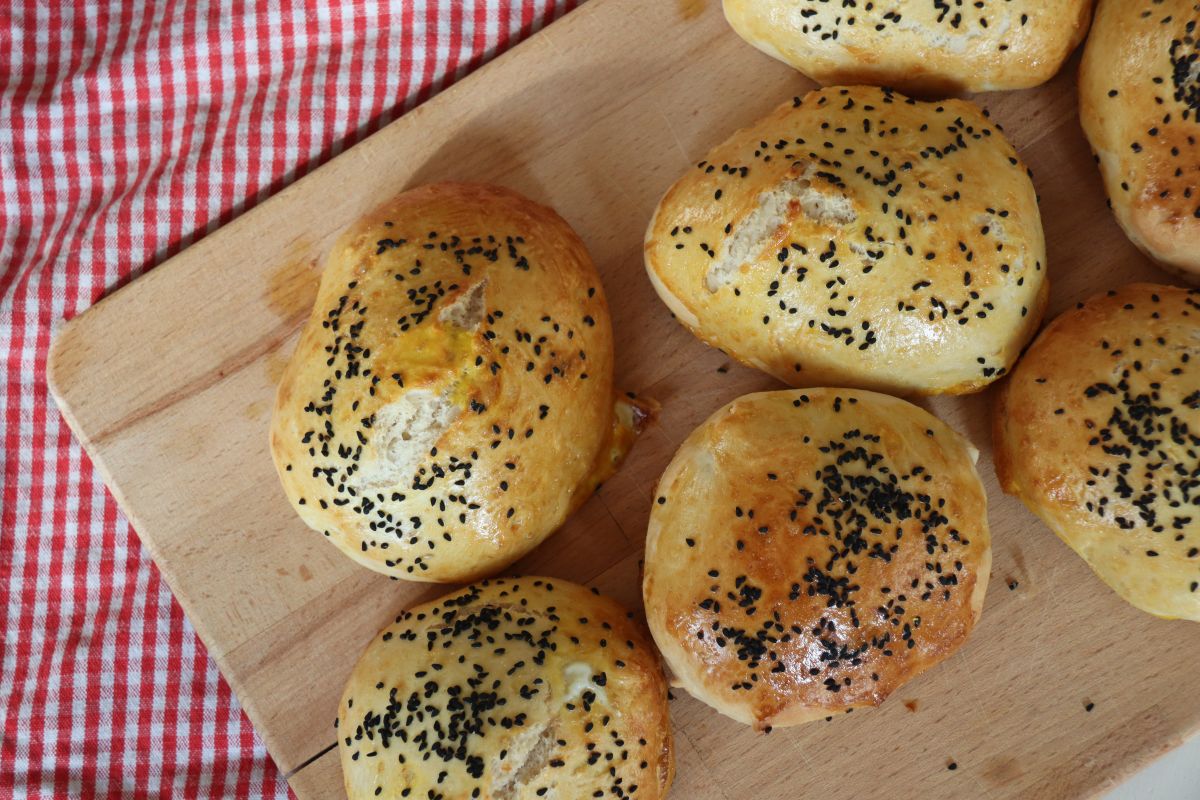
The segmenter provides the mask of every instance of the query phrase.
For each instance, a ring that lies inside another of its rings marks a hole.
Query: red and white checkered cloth
[[[577,4],[574,0],[0,0],[0,354],[3,358],[0,520],[0,648],[0,797],[286,797],[287,786],[212,662],[47,394],[45,367],[48,347],[57,324],[270,195]]]

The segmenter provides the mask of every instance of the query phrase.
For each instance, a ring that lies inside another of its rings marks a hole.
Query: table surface
[[[1200,736],[1190,740],[1141,771],[1106,796],[1106,800],[1195,800],[1200,797]]]

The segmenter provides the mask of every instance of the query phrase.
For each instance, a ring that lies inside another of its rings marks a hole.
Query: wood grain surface
[[[55,341],[50,373],[54,395],[299,797],[342,797],[332,723],[343,683],[366,642],[400,607],[445,592],[445,587],[394,582],[358,567],[300,522],[283,497],[267,450],[267,426],[275,385],[314,298],[320,263],[336,235],[364,212],[404,188],[443,178],[499,182],[557,208],[579,230],[601,269],[614,316],[619,384],[660,400],[662,417],[641,439],[623,470],[555,536],[514,569],[588,582],[637,608],[639,561],[654,482],[680,441],[717,407],[740,394],[777,385],[693,340],[656,299],[642,267],[642,235],[658,196],[714,143],[810,86],[801,76],[749,48],[726,27],[717,0],[593,0],[542,33],[67,324]],[[900,691],[883,708],[763,736],[725,719],[678,691],[672,705],[678,738],[678,798],[1089,797],[1200,729],[1200,626],[1156,620],[1125,605],[1019,503],[999,493],[990,462],[987,394],[926,404],[982,448],[995,553],[992,587],[976,634],[956,656]],[[1101,289],[1137,279],[1171,282],[1130,246],[1106,210],[1101,184],[1077,124],[1074,61],[1053,83],[1036,90],[979,97],[1030,163],[1041,195],[1053,288],[1051,314]]]

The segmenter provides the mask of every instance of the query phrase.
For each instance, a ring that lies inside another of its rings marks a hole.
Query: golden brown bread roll
[[[1097,575],[1134,606],[1158,616],[1200,621],[1200,292],[1149,284],[1134,284],[1093,298],[1055,319],[1032,345],[1004,387],[994,414],[995,467],[1004,490],[1018,497],[1093,568]]]
[[[388,575],[424,581],[464,581],[502,569],[544,540],[611,470],[628,435],[615,437],[610,316],[599,278],[581,240],[555,212],[508,190],[480,185],[441,184],[407,191],[359,223],[335,245],[324,272],[314,310],[280,383],[271,431],[272,453],[287,496],[303,519],[358,562]]]
[[[486,581],[405,612],[375,638],[357,664],[342,698],[337,720],[341,761],[348,800],[409,797],[476,798],[483,800],[526,800],[600,797],[657,800],[666,796],[674,771],[666,685],[658,656],[642,630],[615,602],[567,581],[525,577]]]
[[[1035,190],[1014,149],[978,107],[965,101],[917,102],[885,89],[858,87],[820,90],[788,103],[757,124],[732,135],[670,189],[661,202],[646,236],[646,267],[657,292],[679,319],[704,341],[795,386],[844,385],[901,393],[963,393],[977,391],[1006,372],[1036,329],[1046,301],[1045,248]]]
[[[1086,33],[1092,5],[1091,0],[972,0],[968,2],[835,2],[828,0],[724,0],[725,15],[736,32],[758,49],[794,67],[823,84],[872,83],[925,92],[989,91],[1032,87],[1052,78]]]
[[[1194,282],[1200,281],[1200,123],[1200,31],[1200,4],[1194,0],[1100,0],[1080,71],[1080,119],[1097,159],[1116,218],[1134,244],[1160,263]]]
[[[649,523],[643,585],[648,625],[679,686],[728,716],[759,728],[794,725],[858,707],[877,706],[900,685],[949,656],[964,642],[981,613],[991,562],[985,493],[973,466],[977,453],[952,430],[922,409],[893,397],[843,388],[749,394],[721,409],[686,439],[660,480]]]

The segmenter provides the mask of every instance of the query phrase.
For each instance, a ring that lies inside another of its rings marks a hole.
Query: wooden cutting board
[[[693,340],[657,300],[642,270],[641,237],[658,196],[709,147],[811,84],[742,43],[724,24],[718,0],[595,0],[66,325],[56,339],[50,367],[53,394],[297,793],[306,799],[342,796],[332,722],[343,683],[365,643],[399,608],[444,592],[442,587],[389,581],[353,564],[295,517],[277,483],[267,448],[267,426],[275,385],[313,300],[322,258],[338,233],[371,207],[407,187],[444,178],[499,182],[554,206],[580,231],[600,266],[615,320],[619,383],[662,402],[661,420],[641,439],[623,470],[555,536],[513,570],[588,582],[638,608],[638,566],[654,481],[686,434],[726,400],[777,384]],[[1078,797],[1100,792],[1200,728],[1200,625],[1156,620],[1125,605],[1018,503],[1000,494],[990,465],[987,394],[928,403],[933,410],[982,447],[995,551],[993,581],[982,622],[961,653],[906,687],[882,708],[761,737],[678,692],[673,704],[678,746],[677,798]],[[1137,279],[1170,281],[1136,252],[1114,224],[1076,119],[1074,63],[1056,81],[1037,90],[980,97],[1035,170],[1049,242],[1053,313],[1099,290]]]

